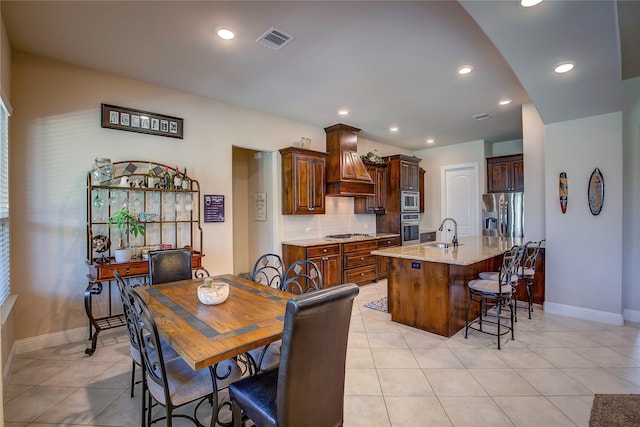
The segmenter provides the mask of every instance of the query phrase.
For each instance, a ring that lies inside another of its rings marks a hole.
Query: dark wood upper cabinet
[[[359,196],[354,198],[354,213],[359,214],[384,214],[386,210],[386,175],[387,165],[368,162],[364,162],[366,168],[374,183],[374,195],[370,196]]]
[[[419,181],[420,203],[420,213],[424,213],[425,207],[425,175],[426,171],[420,167],[419,172]]]
[[[489,193],[496,192],[511,192],[524,191],[524,163],[522,154],[514,155],[487,158],[487,188]]]
[[[400,191],[419,191],[419,164],[412,161],[400,160]]]
[[[280,150],[282,157],[282,215],[292,215],[325,214],[325,174],[327,153],[320,152],[292,147],[288,147]]]

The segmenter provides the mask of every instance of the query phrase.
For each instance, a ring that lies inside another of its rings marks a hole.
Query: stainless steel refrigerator
[[[493,193],[483,194],[482,199],[483,206],[482,219],[483,236],[524,237],[524,194],[521,192],[513,192],[509,193]]]

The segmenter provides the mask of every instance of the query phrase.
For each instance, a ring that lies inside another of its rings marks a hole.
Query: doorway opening
[[[276,213],[275,171],[276,167],[274,153],[242,148],[234,146],[232,150],[232,179],[233,243],[233,273],[237,275],[243,275],[251,272],[256,259],[263,253],[279,253],[276,243],[277,226]]]

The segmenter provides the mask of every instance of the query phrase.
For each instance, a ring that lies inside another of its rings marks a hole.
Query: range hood
[[[360,129],[342,124],[337,124],[324,129],[326,134],[326,150],[329,154],[326,167],[326,196],[361,196],[374,195],[374,183],[365,166],[357,152],[357,135]]]

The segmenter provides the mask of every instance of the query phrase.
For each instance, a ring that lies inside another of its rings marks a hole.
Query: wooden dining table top
[[[221,281],[229,284],[230,292],[226,301],[217,305],[203,305],[197,297],[197,287],[203,283],[204,278],[179,281],[144,287],[138,287],[134,289],[147,304],[154,317],[159,333],[194,370],[201,369],[280,339],[283,332],[286,302],[295,295],[230,274],[213,276],[214,281]]]

